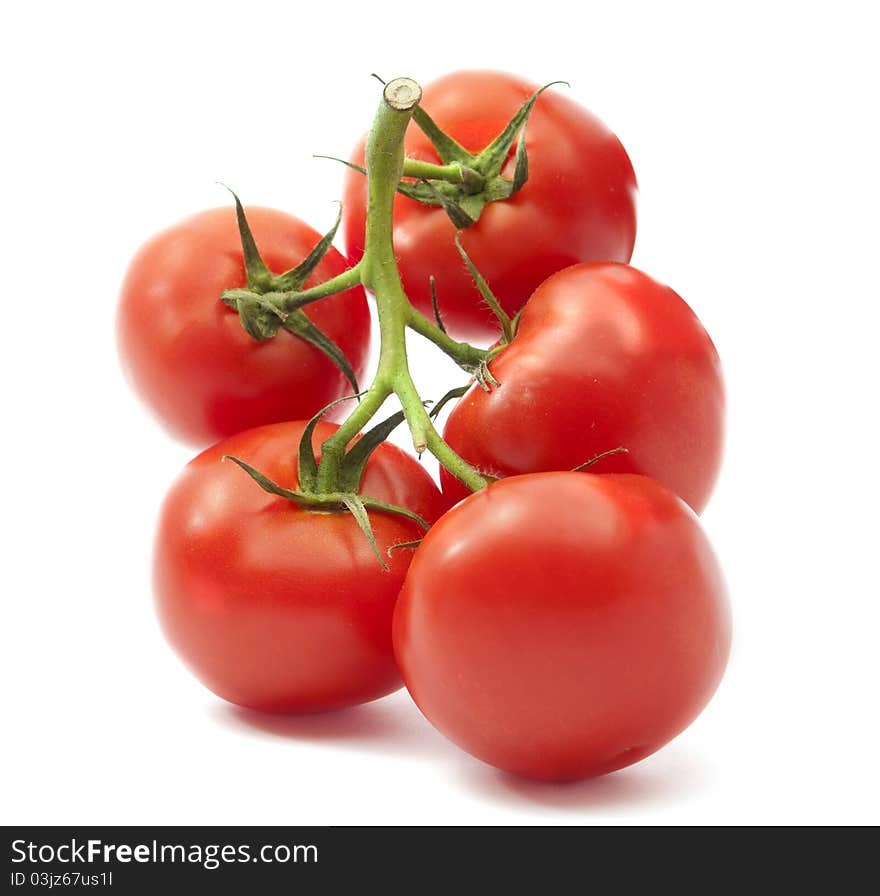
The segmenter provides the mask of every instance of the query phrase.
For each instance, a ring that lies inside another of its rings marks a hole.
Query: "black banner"
[[[847,881],[866,883],[858,867],[867,855],[852,843],[839,842],[847,856],[835,856],[827,832],[801,831],[795,837],[770,829],[673,829],[574,827],[509,828],[195,827],[7,827],[4,892],[27,894],[51,892],[124,894],[157,893],[162,886],[193,887],[193,894],[215,886],[250,893],[327,893],[381,889],[415,892],[444,883],[468,894],[477,879],[518,892],[533,889],[548,893],[600,888],[627,893],[662,884],[675,887],[676,892],[695,892],[735,884],[761,892],[773,883],[788,889],[797,878],[808,878],[812,886],[833,885],[834,892],[846,892]]]

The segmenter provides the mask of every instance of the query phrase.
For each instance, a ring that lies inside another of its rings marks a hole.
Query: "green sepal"
[[[522,315],[525,309],[524,305],[514,316],[511,321],[511,326],[514,338],[515,337]]]
[[[278,291],[293,291],[301,288],[330,249],[339,227],[342,215],[342,204],[338,202],[338,209],[335,221],[331,228],[320,240],[305,259],[298,265],[273,279],[273,288]]]
[[[222,460],[230,460],[243,470],[266,492],[292,501],[301,506],[308,506],[308,497],[301,492],[282,487],[267,477],[251,465],[231,455],[223,455]]]
[[[401,180],[397,187],[398,192],[423,204],[434,205],[442,205],[442,201],[433,194],[422,181]],[[343,159],[325,155],[319,155],[314,157],[336,161],[366,177],[368,173],[364,167]]]
[[[326,412],[335,405],[353,398],[360,398],[363,392],[352,396],[344,396],[333,401],[323,407],[308,421],[301,437],[298,449],[298,475],[301,488],[306,492],[313,492],[316,486],[318,466],[313,444],[313,435],[318,423]]]
[[[436,185],[428,181],[421,181],[434,201],[427,204],[441,205],[456,228],[460,230],[471,226],[476,222],[478,215],[474,216],[464,209],[464,203],[470,200],[472,205],[482,205],[479,196],[467,196],[459,202],[447,195],[447,191],[443,189],[443,185]]]
[[[397,188],[397,191],[425,204],[433,204],[437,205],[441,204],[439,200],[434,199],[432,195],[423,185],[408,181],[401,181]],[[365,167],[341,158],[322,154],[317,154],[312,157],[316,158],[335,161],[367,177],[368,173]]]
[[[430,525],[418,514],[403,507],[386,503],[368,496],[358,496],[366,508],[401,516],[414,522],[418,525],[425,531],[430,530]]]
[[[273,293],[261,294],[254,293],[248,290],[232,290],[223,294],[223,301],[229,304],[237,310],[243,327],[248,334],[257,341],[262,341],[274,337],[288,316],[273,305],[271,299]]]
[[[460,209],[455,197],[459,194],[455,186],[442,181],[433,184],[424,180],[414,181],[401,180],[397,187],[397,192],[422,204],[444,208],[457,227],[464,228],[474,223],[476,219],[465,215]],[[325,155],[316,155],[315,157],[338,162],[366,177],[368,172],[364,167],[336,157]],[[466,176],[462,185],[468,191],[473,188],[473,182]],[[472,177],[471,169],[463,169]],[[485,203],[480,203],[479,210]]]
[[[499,381],[494,376],[489,368],[487,360],[482,360],[474,375],[475,379],[484,392],[490,392],[499,385]]]
[[[457,229],[465,229],[473,225],[478,219],[486,202],[482,194],[468,195],[460,195],[460,190],[454,185],[444,181],[419,180],[413,183],[402,181],[398,187],[398,192],[425,205],[442,207]]]
[[[457,248],[472,276],[483,300],[493,313],[501,326],[504,343],[509,343],[513,336],[510,318],[503,309],[487,283],[471,260],[461,243],[460,234],[456,233],[454,240]]]
[[[519,191],[528,179],[529,173],[528,157],[526,146],[526,125],[524,122],[518,141],[515,156],[515,163],[514,176],[511,185],[511,196]]]
[[[372,548],[383,569],[387,571],[388,567],[378,547],[369,517],[368,509],[376,510],[402,516],[415,522],[426,531],[430,528],[425,520],[415,513],[404,508],[388,504],[366,496],[348,493],[342,493],[338,496],[355,519]]]
[[[619,447],[602,452],[584,463],[579,465],[572,469],[572,472],[578,472],[587,469],[608,456],[624,453],[628,453],[628,449],[624,447]]]
[[[247,283],[248,289],[264,292],[270,288],[272,277],[271,273],[259,253],[255,240],[251,231],[241,202],[237,194],[230,188],[223,183],[224,188],[228,190],[234,199],[238,226],[244,259]]]
[[[416,124],[428,138],[444,164],[456,161],[472,167],[476,158],[450,136],[444,133],[420,104],[413,113],[413,120]]]
[[[469,195],[461,197],[455,205],[458,211],[458,217],[449,216],[453,223],[459,230],[466,229],[478,221],[485,207],[489,201],[496,201],[487,199],[494,183],[490,181],[484,192],[478,195]]]
[[[343,491],[355,491],[359,488],[364,469],[369,458],[378,446],[384,442],[393,430],[404,421],[405,415],[402,410],[395,413],[366,432],[354,442],[342,461],[339,473],[339,488]]]
[[[224,291],[221,296],[221,301],[234,310],[238,310],[239,301],[256,297],[259,295],[246,288],[235,288]]]
[[[498,175],[488,181],[483,194],[480,198],[483,202],[483,206],[492,202],[501,201],[510,197],[513,193],[513,182],[506,179]]]
[[[335,493],[324,495],[315,495],[285,488],[276,483],[249,464],[231,455],[224,455],[222,460],[230,460],[248,474],[261,489],[270,494],[289,500],[305,510],[340,511],[344,509],[351,513],[369,542],[383,569],[387,571],[387,566],[377,544],[368,513],[368,509],[402,516],[415,522],[427,532],[429,524],[417,514],[405,508],[389,504],[367,496],[362,496],[352,493]]]
[[[434,405],[429,413],[429,417],[435,419],[449,402],[465,395],[470,387],[470,383],[451,389],[437,402]]]
[[[355,372],[348,359],[339,347],[311,321],[303,310],[299,309],[287,315],[282,325],[285,329],[308,342],[324,353],[345,376],[355,393],[359,393],[360,389]]]
[[[368,174],[365,168],[349,161],[333,156],[321,154],[314,154],[313,158],[328,160],[331,160],[342,164],[351,169],[356,171],[365,176]]]
[[[568,84],[563,81],[555,81],[544,85],[540,88],[525,102],[511,119],[501,133],[484,149],[477,156],[474,167],[485,176],[489,177],[500,174],[518,134],[525,126],[537,99],[549,87],[559,84]]]
[[[436,283],[435,278],[432,274],[429,279],[433,313],[438,329],[446,335],[447,331],[441,317],[439,307],[436,289]]]
[[[499,382],[490,369],[490,364],[506,347],[507,343],[502,343],[489,350],[473,373],[474,377],[477,382],[485,392],[489,392],[494,388],[500,385]]]
[[[394,551],[402,549],[416,549],[422,544],[422,539],[412,541],[399,543],[389,546],[386,553],[390,558]]]
[[[384,571],[388,571],[388,567],[378,547],[369,517],[363,500],[358,495],[346,495],[341,498],[349,511],[355,519],[368,541]]]
[[[398,192],[425,205],[440,206],[445,207],[446,204],[452,202],[454,205],[457,192],[456,186],[445,181],[430,182],[424,179],[413,181],[401,181],[397,188]]]

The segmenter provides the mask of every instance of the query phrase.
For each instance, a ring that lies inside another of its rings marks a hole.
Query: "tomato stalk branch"
[[[222,301],[231,307],[238,308],[240,302],[255,301],[268,312],[282,321],[290,314],[307,305],[357,286],[361,281],[360,263],[315,286],[302,291],[294,290],[281,291],[271,290],[257,294],[252,288],[238,288],[225,291],[222,296]]]
[[[467,370],[475,370],[486,358],[488,350],[478,348],[467,343],[455,341],[414,307],[410,305],[407,318],[407,326],[420,335],[432,342],[446,354]]]
[[[309,289],[297,292],[281,293],[282,297],[277,306],[283,312],[292,312],[308,304],[357,286],[361,281],[360,263]]]
[[[367,142],[368,203],[364,255],[357,269],[360,282],[375,295],[380,329],[380,354],[376,376],[362,401],[331,438],[323,443],[317,481],[318,489],[332,490],[338,478],[340,466],[346,447],[392,393],[399,398],[417,452],[429,451],[454,475],[470,488],[475,490],[487,485],[486,480],[443,441],[426,410],[412,378],[408,363],[405,336],[407,325],[430,339],[457,360],[470,364],[483,360],[485,352],[463,343],[457,343],[413,310],[403,288],[393,246],[393,210],[396,191],[405,170],[404,135],[421,97],[421,87],[409,78],[398,78],[388,83]]]
[[[463,165],[459,162],[453,162],[444,165],[440,165],[416,159],[405,158],[402,173],[404,177],[411,177],[423,180],[440,180],[458,184],[464,184],[468,189],[478,193],[485,186],[485,181],[482,175],[472,168]]]

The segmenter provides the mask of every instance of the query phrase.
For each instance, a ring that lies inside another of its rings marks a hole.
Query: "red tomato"
[[[513,342],[489,366],[499,385],[488,393],[475,386],[457,403],[445,427],[444,438],[463,457],[484,472],[498,476],[553,470],[570,470],[608,450],[622,446],[629,451],[599,460],[593,472],[638,472],[664,483],[700,512],[707,503],[719,470],[723,446],[724,392],[719,360],[712,342],[693,312],[675,292],[630,266],[610,263],[576,265],[557,273],[540,286],[525,307]],[[443,491],[453,500],[465,497],[469,491],[445,470],[440,471]]]
[[[244,460],[284,487],[297,488],[295,457],[304,422],[271,425],[243,432],[203,452],[189,463],[164,500],[155,547],[154,581],[158,612],[167,639],[197,677],[220,697],[242,706],[271,711],[310,711],[331,709],[373,700],[401,687],[391,645],[391,614],[413,552],[409,548],[392,552],[385,572],[351,514],[304,511],[286,499],[267,494],[231,461],[220,462],[226,453]],[[445,509],[438,488],[416,460],[388,443],[379,446],[365,466],[362,493],[412,510],[431,522]],[[411,521],[390,514],[369,512],[379,550],[421,537],[423,531]],[[315,445],[330,436],[337,426],[323,423],[316,428]]]
[[[178,439],[201,448],[244,429],[271,422],[308,418],[331,401],[351,392],[350,384],[334,364],[314,346],[283,330],[274,338],[258,343],[242,329],[237,312],[219,301],[224,290],[245,286],[244,264],[234,207],[203,211],[162,232],[142,247],[132,262],[123,285],[117,321],[118,342],[123,365],[137,392],[170,432]],[[369,353],[370,310],[360,287],[309,306],[307,315],[346,355],[358,376],[363,372]],[[299,264],[322,237],[298,219],[277,210],[256,207],[245,210],[262,257],[273,274],[281,273]],[[347,266],[345,259],[332,247],[309,280],[309,286],[342,272]]]
[[[593,115],[564,95],[564,86],[543,92],[533,109],[525,132],[530,176],[523,188],[510,199],[488,204],[476,224],[462,232],[462,244],[510,316],[516,313],[539,283],[557,270],[581,261],[607,260],[630,261],[636,232],[636,183],[630,160],[617,138]],[[435,275],[441,316],[449,332],[457,338],[483,339],[499,332],[496,321],[481,299],[453,241],[455,229],[444,210],[397,195],[395,204],[394,243],[404,287],[414,306],[431,316],[430,276]],[[441,128],[474,154],[489,144],[538,86],[509,74],[487,71],[462,71],[445,76],[425,87],[421,104]],[[349,257],[356,262],[363,254],[367,183],[361,173],[347,172],[343,221]],[[407,132],[405,146],[408,157],[433,162],[440,161],[428,138],[413,123]],[[364,165],[364,144],[362,140],[352,154],[353,163]],[[512,154],[503,173],[510,180],[513,176],[514,160]]]
[[[406,684],[419,708],[439,730],[472,755],[499,768],[536,779],[567,780],[604,774],[642,760],[677,735],[697,716],[718,686],[729,654],[730,620],[724,584],[713,553],[692,511],[668,490],[644,476],[556,472],[513,477],[488,486],[449,511],[428,533],[411,564],[394,616],[394,649]]]

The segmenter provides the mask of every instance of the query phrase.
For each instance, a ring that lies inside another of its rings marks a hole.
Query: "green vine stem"
[[[462,183],[464,179],[462,167],[459,163],[451,163],[447,165],[440,165],[416,159],[405,159],[402,176],[424,179],[444,180],[454,183]]]
[[[454,340],[417,310],[414,306],[410,305],[408,310],[407,325],[415,332],[428,339],[465,369],[476,369],[486,358],[488,350],[481,349],[464,342]]]
[[[393,208],[397,188],[405,169],[403,137],[421,97],[421,87],[410,78],[397,78],[385,85],[381,103],[367,141],[366,164],[368,179],[367,219],[364,254],[354,277],[375,295],[380,328],[380,356],[374,380],[359,404],[331,438],[323,443],[317,481],[318,491],[333,491],[339,476],[340,465],[347,445],[358,434],[391,394],[396,394],[401,404],[417,453],[429,451],[454,475],[472,490],[482,488],[488,482],[442,440],[424,406],[411,376],[406,351],[405,333],[408,326],[429,339],[464,366],[482,363],[486,353],[464,343],[458,343],[413,309],[403,289],[393,247]],[[317,288],[284,299],[300,308],[303,297],[321,288]]]
[[[485,186],[485,179],[479,172],[458,162],[441,165],[420,160],[408,158],[404,160],[403,176],[424,180],[440,180],[458,184],[464,184],[469,191],[478,192]]]
[[[304,291],[285,294],[283,299],[279,304],[281,311],[290,312],[297,310],[303,306],[356,286],[361,282],[360,265],[356,266],[346,270],[330,279]]]

